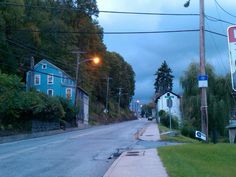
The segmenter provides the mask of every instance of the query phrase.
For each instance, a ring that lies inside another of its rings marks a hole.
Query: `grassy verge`
[[[166,141],[176,142],[185,143],[197,143],[198,141],[188,137],[186,137],[182,135],[181,134],[179,130],[173,130],[177,133],[176,134],[175,136],[163,135],[159,135],[161,136],[161,140]],[[158,125],[160,132],[161,133],[168,132],[169,130],[170,129],[162,125]]]
[[[166,141],[174,142],[185,143],[198,143],[199,141],[193,139],[188,137],[186,137],[180,134],[175,135],[177,136],[162,135],[161,136],[161,140]]]
[[[236,154],[236,146],[228,144],[203,144],[199,143],[197,144],[187,144],[178,146],[166,147],[162,147],[158,149],[159,154],[167,170],[170,177],[236,177],[236,170],[235,166],[236,162],[235,160]]]

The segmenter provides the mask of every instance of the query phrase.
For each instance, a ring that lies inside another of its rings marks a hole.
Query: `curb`
[[[88,125],[84,125],[79,127],[73,128],[69,128],[65,130],[61,130],[63,129],[49,131],[41,132],[34,133],[24,134],[13,135],[0,137],[0,144],[11,142],[17,141],[30,139],[37,138],[41,137],[54,135],[70,132],[80,130],[91,128],[93,126]]]

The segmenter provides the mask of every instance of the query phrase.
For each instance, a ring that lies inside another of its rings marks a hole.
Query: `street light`
[[[80,64],[88,62],[93,61],[93,63],[97,65],[98,64],[100,63],[100,58],[96,57],[88,59],[83,59],[85,60],[80,61],[80,53],[83,53],[81,52],[72,52],[75,53],[77,54],[76,73],[76,77],[75,90],[75,97],[74,106],[77,107],[78,105],[78,95],[79,79],[79,66]],[[76,120],[78,121],[78,113],[76,116]]]
[[[189,7],[190,4],[190,0],[188,0],[184,5],[184,7]]]
[[[79,55],[80,53],[79,52],[75,54],[77,54],[77,58],[76,73],[76,82],[75,86],[76,84],[75,95],[75,102],[74,104],[76,108],[78,104],[78,94],[77,89],[79,85],[79,65],[83,63],[90,62],[88,61],[93,61],[93,63],[97,65],[98,64],[100,63],[100,58],[96,57],[88,59],[83,59],[85,60],[80,61],[80,55]]]

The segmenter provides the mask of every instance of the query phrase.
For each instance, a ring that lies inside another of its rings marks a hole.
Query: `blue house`
[[[73,105],[75,101],[75,93],[76,83],[74,79],[62,70],[53,64],[48,61],[44,59],[43,59],[35,65],[33,71],[28,71],[26,76],[27,88],[28,89],[31,87],[35,88],[36,90],[44,93],[50,96],[59,96],[69,100]],[[88,109],[89,97],[87,93],[82,89],[78,87],[77,90],[78,94],[77,96],[78,102],[84,106],[80,106],[80,111],[78,120],[79,119],[83,121],[81,122],[88,123]]]
[[[60,96],[70,100],[73,104],[75,100],[75,81],[67,74],[62,70],[56,66],[44,59],[37,63],[34,67],[34,71],[29,71],[27,74],[27,88],[31,83],[31,86],[35,88],[36,90],[44,93],[50,96]],[[33,72],[33,82],[30,77],[30,76],[30,72]]]

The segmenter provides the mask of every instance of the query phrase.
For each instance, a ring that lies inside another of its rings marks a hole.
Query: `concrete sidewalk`
[[[158,127],[156,123],[152,122],[151,121],[149,125],[148,123],[148,125],[145,129],[144,131],[139,137],[140,140],[149,141],[158,141],[160,140],[160,136]]]
[[[122,153],[120,157],[116,160],[108,170],[104,176],[105,177],[168,177],[167,173],[158,155],[157,150],[158,149],[147,149],[143,150],[135,150],[129,151]],[[138,138],[145,141],[155,141],[160,140],[160,137],[158,128],[156,123],[152,122],[146,127],[144,133]]]

